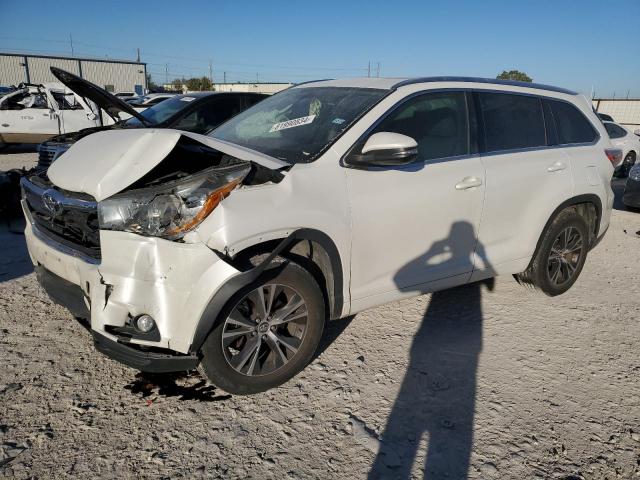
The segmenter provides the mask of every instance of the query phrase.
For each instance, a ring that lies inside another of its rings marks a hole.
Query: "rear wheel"
[[[321,338],[325,320],[324,299],[320,288],[312,275],[301,266],[291,261],[283,260],[286,264],[275,277],[264,280],[259,279],[254,283],[238,292],[228,303],[202,348],[203,357],[201,367],[204,373],[213,384],[233,394],[250,394],[260,392],[281,385],[298,373],[309,363]]]
[[[560,295],[568,290],[575,282],[580,274],[585,262],[588,250],[589,234],[586,221],[575,209],[570,208],[561,212],[548,227],[544,233],[539,247],[529,267],[526,271],[515,276],[519,282],[532,285],[550,296]]]
[[[636,161],[636,153],[632,151],[627,154],[624,159],[621,166],[621,172],[622,178],[624,178],[628,177],[629,173],[629,172],[635,163]]]

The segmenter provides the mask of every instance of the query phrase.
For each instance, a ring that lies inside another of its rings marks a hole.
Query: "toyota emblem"
[[[48,189],[43,193],[42,198],[43,204],[46,209],[53,217],[57,216],[62,213],[62,205],[63,197],[61,193],[54,189]]]

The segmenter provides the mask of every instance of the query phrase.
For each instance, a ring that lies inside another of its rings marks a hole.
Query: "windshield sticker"
[[[294,119],[274,124],[269,131],[269,133],[277,132],[278,131],[312,123],[316,117],[316,115],[308,115],[310,116],[301,117]]]
[[[340,118],[336,118],[331,122],[334,124],[340,125],[344,123],[345,121],[345,119]]]
[[[194,98],[196,97],[184,97],[179,100],[186,102],[190,102],[196,99]]]

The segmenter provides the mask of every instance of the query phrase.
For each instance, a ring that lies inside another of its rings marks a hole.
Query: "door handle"
[[[548,167],[547,170],[549,172],[554,172],[564,170],[566,169],[566,164],[562,162],[558,161]]]
[[[455,185],[456,190],[466,190],[471,188],[480,186],[483,184],[482,180],[476,177],[465,177],[463,180]]]

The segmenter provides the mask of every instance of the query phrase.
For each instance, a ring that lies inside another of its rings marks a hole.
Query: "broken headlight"
[[[155,236],[173,240],[179,239],[202,222],[225,197],[240,183],[250,170],[248,166],[239,168],[235,167],[205,171],[161,186],[138,189],[119,194],[98,203],[98,212],[100,228],[106,230],[125,231],[147,236]]]

